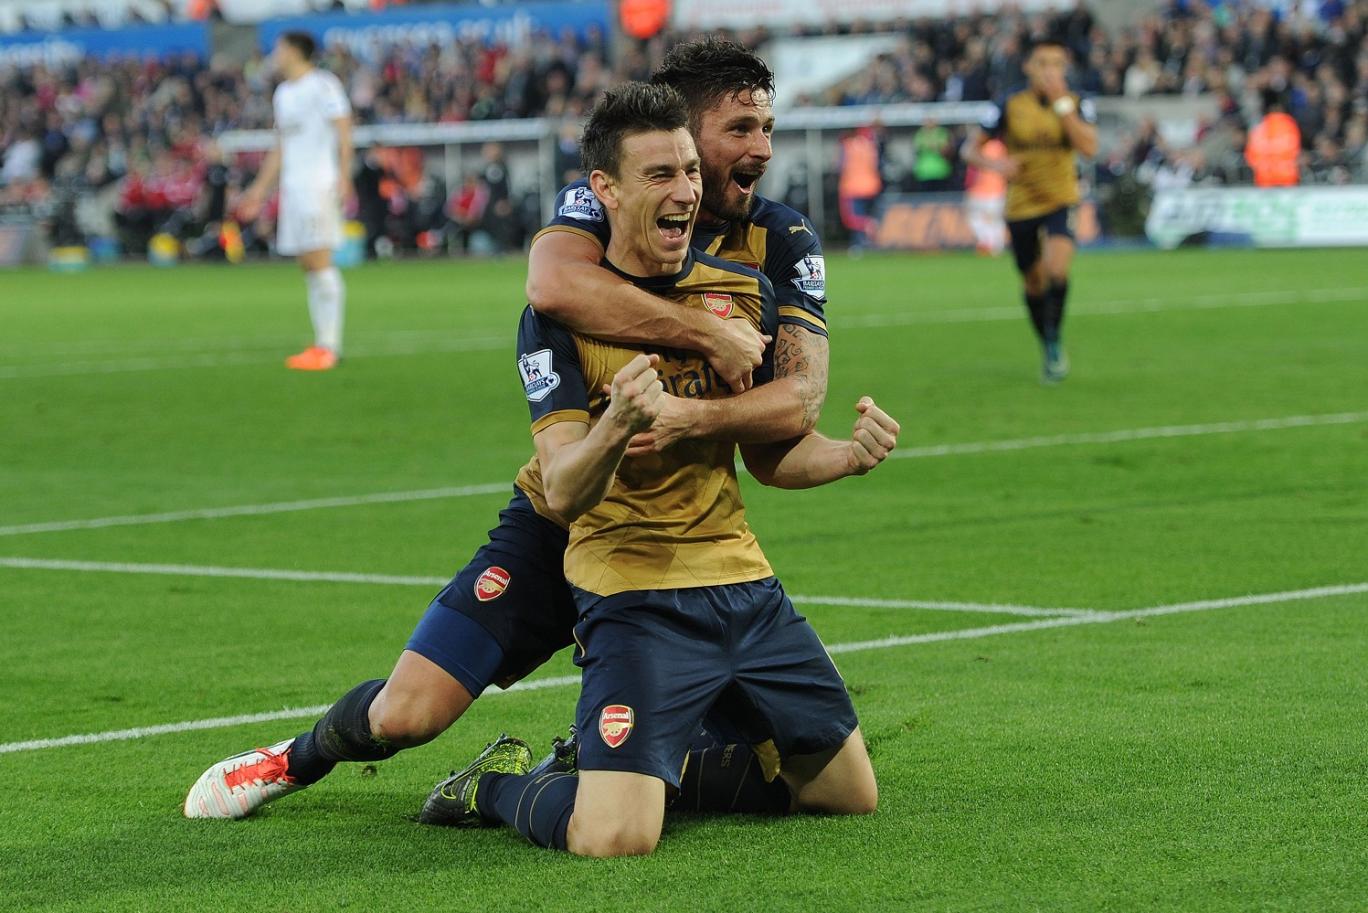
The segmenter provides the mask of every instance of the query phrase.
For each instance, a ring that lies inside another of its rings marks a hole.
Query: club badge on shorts
[[[733,309],[733,303],[731,294],[715,293],[704,293],[703,298],[705,306],[715,315],[724,319],[730,317]]]
[[[605,744],[610,748],[615,749],[621,746],[628,738],[634,726],[634,713],[631,707],[624,705],[607,705],[601,712],[599,724],[599,732]]]
[[[491,566],[482,573],[477,579],[474,586],[474,593],[477,599],[482,602],[487,602],[497,598],[505,592],[511,580],[510,574],[504,569],[497,566]]]

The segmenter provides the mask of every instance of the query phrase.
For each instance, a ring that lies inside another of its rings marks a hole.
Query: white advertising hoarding
[[[1157,247],[1171,250],[1190,237],[1204,233],[1228,236],[1257,247],[1303,247],[1368,246],[1368,186],[1338,187],[1244,188],[1188,189],[1157,192],[1146,223],[1146,234]]]

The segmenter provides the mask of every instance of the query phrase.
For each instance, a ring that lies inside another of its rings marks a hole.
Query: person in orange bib
[[[976,246],[979,253],[988,256],[996,256],[1004,249],[1006,240],[1004,216],[1007,188],[1006,180],[999,171],[987,168],[970,168],[966,180],[966,218],[976,239]],[[1004,162],[1009,156],[1006,146],[998,139],[990,139],[979,152],[984,158],[993,162]]]
[[[872,212],[883,187],[879,164],[880,155],[875,129],[866,125],[841,140],[841,159],[838,183],[839,207],[843,225],[850,230],[856,245],[868,243],[877,224]]]
[[[1265,99],[1265,117],[1249,132],[1245,153],[1246,160],[1253,172],[1255,184],[1260,187],[1296,186],[1300,180],[1299,161],[1301,150],[1301,132],[1295,119],[1287,113],[1281,98],[1269,92]]]

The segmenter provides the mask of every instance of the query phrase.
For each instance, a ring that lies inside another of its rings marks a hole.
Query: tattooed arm
[[[698,438],[760,444],[789,441],[812,432],[820,415],[827,392],[829,345],[826,337],[793,324],[781,324],[774,345],[774,380],[733,397],[717,400],[671,398],[658,416],[651,430],[634,439],[629,456],[658,452],[685,438]]]

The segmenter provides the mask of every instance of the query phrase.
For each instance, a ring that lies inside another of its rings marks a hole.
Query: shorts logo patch
[[[518,360],[518,367],[525,389],[527,399],[532,402],[541,402],[561,383],[558,374],[552,370],[552,353],[550,349],[545,349],[520,356]]]
[[[566,194],[558,211],[558,216],[582,221],[599,222],[604,221],[604,212],[601,204],[590,188],[586,187],[578,187],[571,190]]]
[[[717,293],[704,293],[703,298],[705,306],[716,316],[725,319],[731,316],[733,309],[732,295]]]
[[[793,265],[796,276],[792,281],[793,285],[808,296],[819,299],[825,297],[825,278],[824,257],[819,255],[808,255]]]
[[[474,586],[474,594],[479,602],[487,602],[496,599],[505,592],[511,581],[511,575],[503,568],[496,566],[490,566],[477,579]]]
[[[624,705],[607,705],[601,712],[599,724],[600,735],[606,745],[610,748],[615,749],[621,746],[628,738],[634,726],[634,712],[631,707]]]

